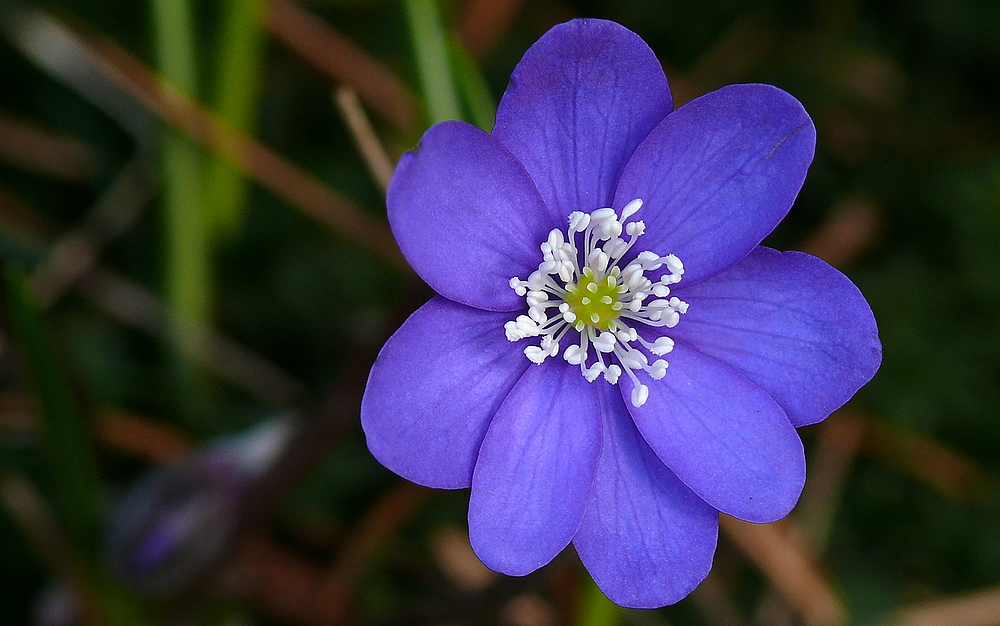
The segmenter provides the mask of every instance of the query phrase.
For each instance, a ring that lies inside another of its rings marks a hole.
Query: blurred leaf
[[[421,87],[430,124],[437,123],[448,120],[458,120],[462,119],[448,52],[447,36],[443,28],[435,0],[403,0],[409,24]]]
[[[491,132],[495,122],[496,110],[496,103],[491,93],[487,83],[475,61],[457,36],[452,33],[449,37],[449,48],[454,65],[453,69],[457,83],[461,91],[462,99],[469,114],[469,118],[474,125],[487,132]]]
[[[4,273],[4,288],[13,334],[35,397],[42,426],[41,437],[50,494],[56,512],[75,544],[81,549],[93,549],[98,535],[101,521],[99,505],[100,485],[96,459],[85,420],[78,407],[57,348],[41,314],[34,303],[26,277],[21,273],[8,267]]]
[[[204,202],[203,158],[195,145],[172,130],[166,130],[162,140],[161,152],[165,191],[164,198],[166,253],[166,291],[168,302],[168,330],[173,340],[175,369],[178,385],[180,409],[190,417],[201,410],[205,400],[203,383],[197,370],[186,355],[196,352],[200,339],[200,329],[206,326],[211,309],[210,222]],[[193,97],[197,95],[197,61],[195,51],[192,7],[188,0],[151,0],[156,49],[159,65],[165,79],[186,94]]]
[[[620,626],[623,621],[623,610],[608,599],[588,574],[584,575],[585,579],[582,586],[582,594],[581,605],[578,612],[578,619],[576,623],[579,626]]]
[[[265,45],[263,18],[268,8],[268,0],[222,0],[223,15],[215,78],[216,84],[214,105],[219,116],[239,130],[250,133],[255,123],[263,68],[262,64]],[[211,160],[206,185],[206,205],[212,213],[216,227],[224,233],[231,233],[241,222],[247,197],[248,186],[245,176],[225,160],[216,156]]]

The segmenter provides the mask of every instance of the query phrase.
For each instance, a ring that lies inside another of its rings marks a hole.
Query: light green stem
[[[465,48],[461,41],[455,34],[451,34],[449,38],[451,57],[454,63],[454,70],[457,82],[471,122],[484,131],[490,132],[495,122],[496,110],[496,104],[487,83],[475,61]]]
[[[200,329],[205,328],[211,307],[211,292],[209,232],[203,201],[202,158],[195,145],[168,129],[164,134],[161,155],[164,184],[164,217],[166,245],[166,292],[168,303],[167,330],[177,351],[178,376],[189,401],[191,392],[196,392],[195,378],[188,359],[181,357],[200,350]],[[165,80],[189,96],[197,97],[197,74],[191,6],[188,0],[152,0],[154,35],[158,63]],[[190,411],[193,407],[182,399],[182,407]]]
[[[252,134],[258,109],[262,69],[262,59],[265,47],[263,20],[268,4],[268,0],[222,0],[223,15],[215,79],[214,107],[219,116],[239,130]],[[248,185],[246,177],[227,161],[216,156],[212,158],[209,167],[206,194],[207,204],[213,217],[214,231],[224,234],[239,228],[245,207]]]
[[[417,63],[418,75],[427,110],[428,121],[432,124],[448,120],[462,119],[460,108],[449,59],[447,38],[443,28],[435,0],[403,0],[408,20]]]

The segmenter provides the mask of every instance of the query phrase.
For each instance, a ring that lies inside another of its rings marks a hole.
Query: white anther
[[[668,364],[665,360],[660,359],[651,364],[647,371],[653,380],[660,380],[666,375]]]
[[[621,219],[624,220],[636,213],[643,205],[643,201],[637,198],[629,202],[622,208],[621,215]]]
[[[633,389],[631,395],[631,402],[633,406],[638,408],[645,404],[649,396],[649,389],[646,385],[638,384]]]
[[[670,289],[666,285],[658,284],[653,285],[652,292],[654,295],[660,298],[664,298],[670,294]]]
[[[595,249],[589,254],[587,261],[587,266],[602,274],[607,268],[610,258],[602,249]],[[596,286],[592,283],[587,287],[594,286],[596,291]]]
[[[669,270],[670,270],[672,274],[684,274],[684,267],[682,262],[675,254],[669,254],[665,257],[665,261]]]
[[[573,211],[569,217],[569,231],[582,232],[590,225],[591,217],[589,214],[578,211]]]
[[[591,220],[595,225],[605,223],[616,218],[617,216],[615,212],[612,208],[602,208],[594,211],[590,214]]]
[[[659,255],[650,251],[644,251],[639,253],[636,258],[636,261],[640,263],[645,271],[652,271],[657,269],[663,265]]]
[[[538,346],[529,346],[524,349],[524,353],[529,360],[540,365],[549,355],[549,353]]]
[[[575,313],[571,311],[566,311],[561,314],[564,320],[567,324],[572,324],[578,319]]]
[[[547,317],[543,308],[539,305],[530,306],[528,310],[528,316],[533,320],[538,323],[543,323],[547,321]]]
[[[619,378],[622,372],[621,368],[616,365],[611,365],[605,370],[604,375],[605,380],[611,384],[617,384]]]
[[[509,282],[509,285],[515,292],[518,296],[524,297],[527,292],[527,282],[523,281],[516,277],[512,277]]]
[[[671,311],[666,312],[663,317],[664,321],[664,325],[669,328],[676,326],[680,319],[680,316],[678,312],[673,310],[669,310]]]
[[[605,371],[605,366],[599,362],[596,362],[589,367],[583,370],[583,375],[589,382],[593,382],[601,373]]]
[[[603,331],[598,337],[592,339],[592,343],[597,350],[603,353],[609,353],[613,352],[616,344],[615,338],[613,334],[607,331]]]
[[[657,356],[665,355],[673,350],[675,343],[670,337],[662,336],[657,338],[649,349],[651,353]]]
[[[626,368],[633,369],[643,369],[647,363],[645,362],[645,358],[642,353],[632,349],[631,351],[619,354],[619,358],[621,362]]]
[[[526,295],[526,300],[529,306],[534,306],[546,301],[549,299],[548,293],[541,291],[529,291]]]
[[[569,363],[573,365],[579,365],[586,359],[586,355],[576,343],[566,348],[563,354],[564,359]]]
[[[636,237],[636,238],[644,234],[645,230],[645,226],[644,222],[640,220],[641,221],[632,222],[628,223],[625,228],[625,232],[631,236]]]
[[[527,286],[530,290],[540,290],[544,287],[546,278],[544,274],[541,271],[537,270],[531,274],[526,282]]]
[[[550,356],[555,356],[559,351],[559,344],[552,335],[547,335],[542,339],[540,347],[544,351]]]
[[[561,280],[562,279],[565,284],[571,281],[573,277],[575,270],[571,262],[566,261],[562,262],[558,271],[558,274]]]
[[[547,243],[553,251],[560,250],[565,242],[562,231],[558,229],[552,229],[548,236]]]
[[[603,248],[607,255],[613,258],[619,258],[627,251],[629,244],[623,239],[617,237],[610,240],[605,244]]]

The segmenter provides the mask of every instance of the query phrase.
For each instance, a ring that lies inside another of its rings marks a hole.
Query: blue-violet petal
[[[782,409],[767,393],[736,370],[679,342],[670,354],[670,366],[663,380],[648,380],[649,400],[640,407],[627,406],[639,431],[658,457],[690,488],[713,507],[734,517],[753,522],[770,522],[784,517],[796,503],[805,481],[805,460],[801,441]],[[619,385],[624,398],[630,398],[633,386],[632,381],[624,377]]]
[[[518,346],[507,341],[502,330],[507,314],[483,311],[455,303],[439,296],[431,300],[408,318],[383,347],[372,369],[361,405],[361,421],[370,451],[384,466],[405,478],[422,485],[438,488],[463,488],[471,485],[473,469],[482,440],[497,409],[529,364]]]
[[[601,429],[597,396],[594,388],[573,368],[554,360],[527,369],[499,409],[484,440],[474,473],[469,511],[470,540],[477,555],[490,569],[511,575],[525,575],[546,564],[567,546],[579,527],[592,488],[601,446]]]
[[[661,65],[641,37],[616,23],[597,19],[578,19],[552,28],[528,50],[511,75],[510,84],[498,107],[494,136],[520,160],[531,176],[548,207],[553,221],[562,228],[571,211],[589,212],[610,205],[621,169],[637,145],[672,109],[672,99]]]
[[[617,604],[634,608],[654,608],[675,603],[692,591],[709,573],[717,540],[718,512],[691,491],[658,459],[639,434],[618,390],[597,382],[602,406],[603,446],[594,487],[584,519],[573,543],[583,563],[604,593]]]
[[[796,427],[821,421],[851,398],[857,390],[872,378],[881,361],[881,347],[873,314],[862,294],[847,277],[818,258],[799,252],[780,252],[761,246],[729,270],[686,289],[680,284],[674,293],[691,305],[682,323],[670,332],[675,340],[697,347],[700,352],[735,367],[775,399]]]
[[[428,129],[416,149],[403,155],[392,178],[387,195],[388,218],[394,235],[404,255],[419,275],[438,293],[454,301],[487,310],[512,311],[522,307],[524,302],[509,287],[510,277],[528,275],[537,268],[539,244],[553,226],[540,197],[524,169],[510,153],[488,134],[464,122],[445,122]]]
[[[675,253],[685,264],[684,286],[690,285],[727,268],[745,256],[770,233],[789,210],[803,182],[814,153],[815,127],[800,103],[786,92],[772,86],[752,84],[728,86],[689,102],[672,113],[639,146],[624,169],[615,196],[616,209],[636,198],[644,199],[646,209],[638,215],[647,225],[642,247],[662,254]]]

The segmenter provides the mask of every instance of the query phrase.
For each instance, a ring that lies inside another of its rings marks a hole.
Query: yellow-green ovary
[[[586,267],[584,274],[576,284],[569,283],[566,287],[567,293],[563,298],[577,318],[577,323],[581,322],[602,331],[611,330],[612,324],[619,316],[623,305],[618,300],[620,289],[614,276],[608,276],[601,280],[595,282],[592,269]]]

